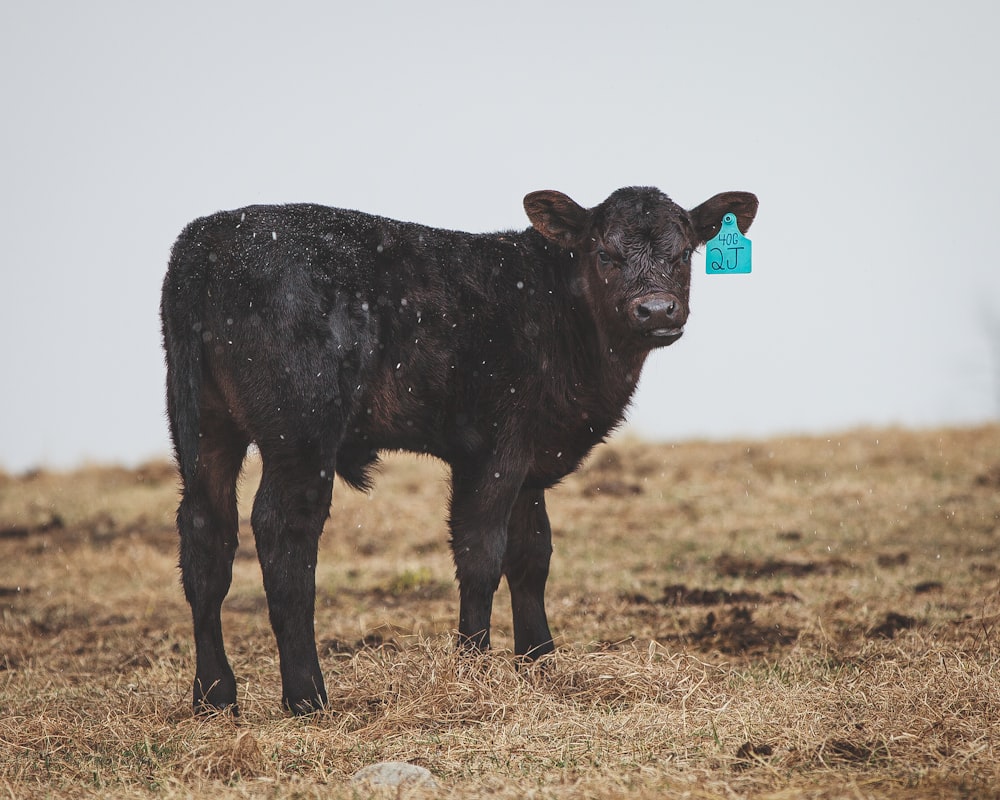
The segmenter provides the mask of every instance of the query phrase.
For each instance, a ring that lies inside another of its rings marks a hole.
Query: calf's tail
[[[184,485],[193,483],[198,466],[200,430],[200,402],[202,379],[202,315],[205,281],[205,259],[198,257],[200,248],[192,241],[193,225],[183,232],[173,247],[161,297],[161,322],[167,369],[167,408],[171,435],[178,465]]]

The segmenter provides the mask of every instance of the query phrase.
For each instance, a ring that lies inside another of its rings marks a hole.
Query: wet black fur
[[[715,233],[725,211],[735,211],[745,232],[756,210],[756,198],[746,193],[720,194],[688,213],[654,188],[621,189],[596,208],[586,210],[558,192],[536,192],[524,198],[532,229],[483,235],[440,230],[356,212],[312,205],[256,206],[214,214],[189,224],[174,245],[161,297],[170,425],[184,488],[178,516],[182,581],[193,615],[197,657],[194,697],[195,708],[236,708],[236,684],[223,647],[220,608],[229,587],[238,531],[235,485],[249,443],[258,444],[264,475],[253,506],[252,523],[280,657],[284,705],[299,714],[326,706],[327,698],[314,644],[314,577],[319,535],[329,512],[334,473],[358,489],[369,487],[380,450],[407,450],[434,455],[452,466],[451,539],[460,589],[459,641],[466,647],[488,648],[492,598],[503,574],[511,590],[516,654],[533,658],[553,650],[543,602],[552,543],[543,492],[563,478],[621,422],[649,350],[675,340],[687,317],[691,251]]]

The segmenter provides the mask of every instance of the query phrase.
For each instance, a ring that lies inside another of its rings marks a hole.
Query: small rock
[[[426,788],[438,788],[429,770],[406,762],[388,761],[366,766],[354,774],[351,779],[351,784],[367,784],[374,786],[394,787],[403,786],[418,786]]]

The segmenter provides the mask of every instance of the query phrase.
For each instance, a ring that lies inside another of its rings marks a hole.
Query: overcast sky
[[[160,4],[96,1],[5,3],[0,10],[0,230],[0,467],[70,466],[85,460],[134,462],[168,452],[158,314],[159,289],[171,243],[187,220],[215,210],[259,202],[311,201],[475,232],[525,227],[521,198],[533,189],[558,188],[590,207],[622,185],[657,185],[687,208],[724,189],[754,190],[762,203],[753,229],[754,271],[750,276],[705,276],[703,255],[696,256],[691,315],[683,340],[649,359],[630,418],[634,431],[658,439],[830,431],[862,425],[971,424],[1000,416],[1000,206],[998,4],[992,2],[682,3],[655,2],[355,3],[176,2]]]

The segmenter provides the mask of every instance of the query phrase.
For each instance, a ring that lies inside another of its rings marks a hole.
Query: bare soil
[[[513,659],[509,601],[502,585],[494,613],[494,652],[478,658],[456,656],[452,644],[458,604],[446,533],[447,473],[434,461],[393,455],[370,496],[337,485],[317,572],[317,631],[332,709],[306,720],[281,712],[278,670],[248,518],[260,464],[249,460],[241,491],[241,546],[223,615],[228,647],[240,688],[241,718],[194,719],[189,704],[194,663],[189,617],[176,569],[176,476],[168,462],[0,476],[0,795],[14,797],[216,797],[319,798],[369,796],[347,782],[355,770],[383,759],[410,761],[432,771],[438,789],[403,788],[397,796],[478,797],[1000,797],[1000,426],[931,431],[866,430],[825,437],[668,445],[621,439],[598,449],[583,469],[549,494],[556,549],[547,600],[559,650],[539,665],[520,669]]]

